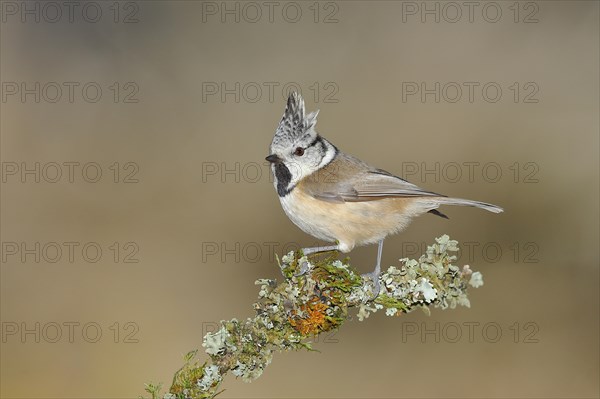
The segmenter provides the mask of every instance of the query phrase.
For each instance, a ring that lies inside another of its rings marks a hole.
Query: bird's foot
[[[372,295],[372,297],[367,301],[372,301],[377,298],[380,292],[381,287],[380,280],[379,272],[378,271],[375,271],[361,275],[361,277],[371,280],[373,284]]]
[[[310,268],[309,265],[310,264],[306,261],[305,261],[300,265],[300,269],[298,273],[293,276],[295,277],[299,277],[307,273]]]

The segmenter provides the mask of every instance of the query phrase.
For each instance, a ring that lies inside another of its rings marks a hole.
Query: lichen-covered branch
[[[436,240],[419,259],[401,259],[399,267],[391,266],[380,276],[381,288],[377,296],[372,292],[373,284],[350,266],[349,258],[341,261],[332,256],[324,257],[305,257],[300,251],[286,254],[279,263],[285,279],[279,284],[274,280],[262,279],[255,282],[260,288],[257,301],[253,306],[255,315],[245,320],[222,321],[220,330],[206,335],[202,345],[210,359],[203,361],[196,359],[197,350],[190,352],[185,358],[185,364],[176,374],[168,393],[164,394],[163,399],[211,398],[219,394],[219,387],[225,375],[229,373],[246,381],[252,381],[259,377],[271,362],[275,352],[303,349],[311,349],[311,338],[325,332],[337,329],[351,317],[351,308],[356,308],[358,320],[363,321],[372,313],[385,309],[386,316],[398,316],[418,308],[428,311],[432,307],[444,309],[471,305],[467,296],[467,285],[477,287],[483,284],[481,274],[470,270],[469,265],[460,268],[452,264],[456,259],[457,242],[444,235]],[[161,398],[160,386],[149,384],[145,389],[155,399]]]

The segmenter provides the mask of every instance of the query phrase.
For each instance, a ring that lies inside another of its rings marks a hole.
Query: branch
[[[332,256],[324,258],[303,256],[302,251],[291,252],[277,261],[286,280],[278,284],[275,280],[263,279],[255,281],[260,287],[257,302],[253,305],[255,316],[242,321],[235,319],[221,322],[220,331],[206,334],[202,345],[211,359],[201,363],[196,357],[197,350],[189,353],[184,358],[185,364],[175,375],[169,391],[162,399],[211,398],[219,394],[219,387],[225,375],[229,372],[247,382],[257,379],[271,362],[274,352],[304,349],[312,350],[310,339],[322,333],[337,329],[350,317],[349,308],[357,308],[358,321],[364,321],[370,314],[385,309],[387,316],[399,316],[419,308],[429,313],[430,308],[454,308],[458,305],[469,307],[470,303],[467,294],[467,286],[480,287],[483,283],[482,276],[465,265],[462,269],[451,263],[456,260],[457,242],[445,235],[437,239],[418,260],[405,258],[400,260],[401,264],[399,268],[392,266],[380,275],[381,289],[377,296],[373,299],[372,282],[362,276],[351,267],[347,257],[343,262]],[[155,399],[160,398],[160,385],[146,384],[146,390]]]

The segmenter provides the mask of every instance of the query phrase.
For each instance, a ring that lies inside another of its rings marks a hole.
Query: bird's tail
[[[436,202],[440,205],[470,206],[480,208],[493,213],[500,213],[504,211],[501,207],[491,204],[477,201],[458,198],[438,197],[435,202]]]

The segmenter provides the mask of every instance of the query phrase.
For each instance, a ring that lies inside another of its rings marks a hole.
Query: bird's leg
[[[335,245],[317,247],[303,248],[302,251],[305,256],[306,256],[317,253],[332,251],[338,251],[339,249],[339,245],[337,244]],[[300,265],[300,270],[298,274],[296,274],[296,276],[300,276],[304,274],[308,271],[308,266],[307,262],[305,262]]]
[[[372,280],[374,284],[373,293],[374,294],[372,299],[374,299],[378,296],[380,289],[380,284],[379,277],[381,270],[381,263],[383,244],[383,239],[378,243],[378,247],[377,262],[374,271],[370,273],[368,273],[362,276],[367,277]]]
[[[339,251],[339,244],[334,245],[318,247],[303,248],[302,251],[304,255],[309,255],[322,252],[335,251]]]

